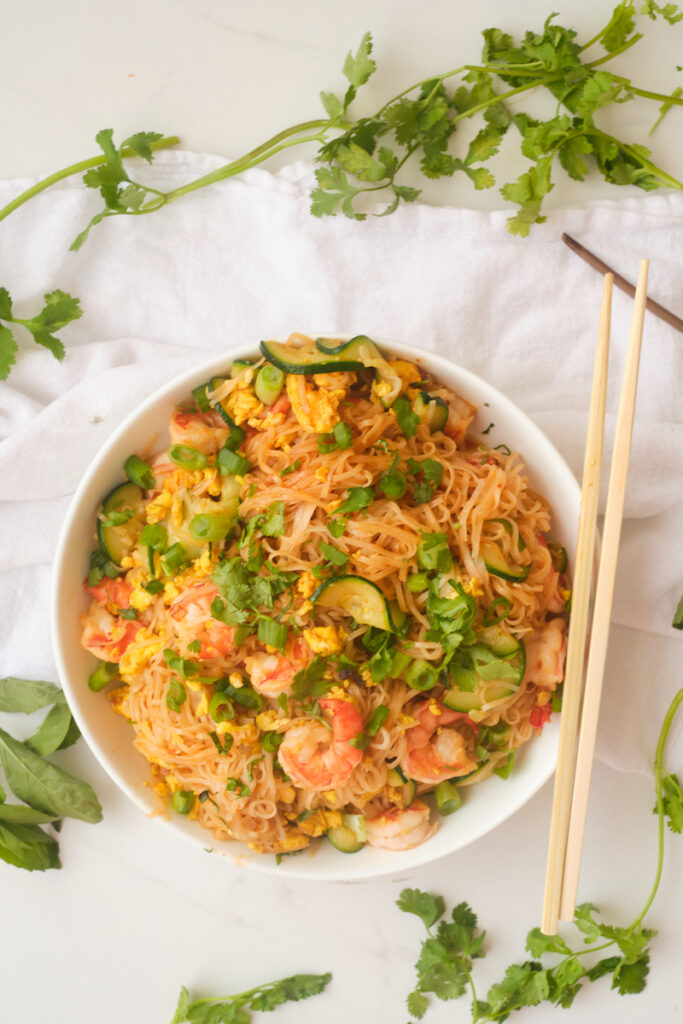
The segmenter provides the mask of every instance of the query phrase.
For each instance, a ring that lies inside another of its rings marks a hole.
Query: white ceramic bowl
[[[226,372],[233,359],[254,356],[254,344],[231,350],[175,379],[152,395],[120,425],[89,467],[69,508],[57,550],[53,579],[53,634],[59,671],[70,706],[86,741],[112,779],[147,815],[156,809],[156,801],[144,783],[148,778],[148,762],[133,748],[131,728],[122,717],[113,713],[104,694],[91,692],[85,683],[93,667],[93,658],[81,647],[79,616],[88,606],[82,585],[94,537],[94,513],[101,496],[123,478],[122,463],[131,452],[140,451],[157,435],[162,449],[172,408],[208,377]],[[157,817],[171,832],[188,837],[200,850],[211,846],[214,852],[255,869],[295,877],[322,880],[359,880],[403,871],[449,854],[481,837],[516,812],[552,774],[556,761],[558,725],[556,718],[519,752],[512,775],[506,780],[493,777],[466,789],[463,805],[454,816],[443,818],[436,834],[421,846],[400,853],[368,847],[353,855],[344,855],[323,840],[295,857],[284,858],[278,867],[273,855],[257,855],[239,843],[218,843],[205,829],[179,815],[171,815],[169,822]],[[531,484],[549,500],[553,510],[552,534],[564,544],[573,563],[580,494],[579,486],[567,464],[540,430],[506,397],[477,376],[439,356],[415,351],[390,341],[380,341],[383,350],[419,363],[445,384],[480,408],[471,430],[476,436],[492,419],[496,425],[496,437],[523,454]]]

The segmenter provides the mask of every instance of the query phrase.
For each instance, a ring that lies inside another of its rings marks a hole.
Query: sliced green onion
[[[438,811],[443,816],[450,815],[459,809],[462,803],[462,798],[456,786],[451,781],[441,781],[435,788],[434,793]]]
[[[236,452],[245,439],[246,435],[245,431],[239,425],[231,425],[228,436],[223,447],[231,451]]]
[[[356,749],[363,751],[367,748],[371,741],[372,737],[365,732],[361,731],[352,738],[348,740],[348,744]]]
[[[211,411],[212,407],[207,395],[207,391],[210,387],[209,383],[205,382],[192,390],[192,395],[200,411],[206,413]]]
[[[186,815],[190,813],[194,804],[195,795],[192,791],[180,790],[175,790],[172,795],[171,802],[173,810],[180,814]]]
[[[166,575],[172,575],[187,559],[187,554],[184,547],[179,543],[175,543],[166,550],[161,560],[161,567]]]
[[[365,732],[371,737],[375,737],[386,721],[389,715],[389,708],[384,705],[379,705],[373,712],[365,727]]]
[[[266,364],[259,369],[254,384],[254,391],[258,399],[266,405],[271,405],[277,400],[284,386],[285,376],[282,370],[271,364]]]
[[[496,597],[488,608],[483,619],[483,626],[487,628],[498,624],[506,618],[511,609],[511,603],[506,597]],[[502,610],[498,613],[493,612],[498,607]]]
[[[144,461],[136,455],[131,455],[125,460],[123,468],[129,480],[146,490],[154,489],[155,483],[153,472],[150,466]]]
[[[222,513],[208,513],[194,516],[189,524],[189,533],[194,539],[212,542],[223,540],[226,536],[234,522],[234,515]]]
[[[175,679],[171,681],[166,697],[166,703],[169,709],[175,712],[179,712],[182,706],[185,702],[187,698],[187,694],[185,686]]]
[[[142,584],[142,588],[149,594],[155,595],[164,590],[164,583],[160,580],[156,579],[152,579],[147,582]]]
[[[88,678],[88,685],[90,689],[97,692],[102,690],[107,686],[118,671],[118,664],[102,661]]]
[[[260,742],[263,749],[268,752],[274,752],[281,744],[284,738],[283,734],[275,732],[266,732],[260,737]]]
[[[225,693],[217,692],[212,695],[209,704],[209,713],[214,721],[218,723],[224,721],[234,719],[235,713],[233,703]]]
[[[412,593],[419,593],[429,589],[429,579],[425,572],[421,573],[414,573],[408,576],[406,583],[407,590]]]
[[[166,528],[162,525],[158,524],[147,524],[142,530],[139,539],[139,543],[143,546],[145,546],[161,552],[166,548],[168,537]]]
[[[263,697],[251,687],[247,686],[233,689],[230,686],[230,695],[234,701],[249,710],[261,711],[263,706]]]
[[[207,464],[207,457],[204,453],[193,447],[178,444],[170,447],[168,453],[171,460],[177,465],[182,468],[190,470],[200,470],[205,468]]]
[[[235,792],[238,797],[245,797],[251,794],[250,788],[243,782],[237,778],[229,777],[226,782],[225,789],[227,791]]]
[[[404,677],[406,682],[411,688],[422,691],[430,689],[435,686],[438,680],[438,671],[429,663],[423,659],[415,659],[405,673]]]
[[[258,640],[262,643],[276,648],[284,652],[286,644],[288,632],[288,627],[272,619],[266,619],[264,618],[259,620],[257,630]]]
[[[300,458],[283,468],[280,472],[280,476],[282,477],[286,476],[295,471],[299,469],[301,465],[303,460]]]
[[[319,454],[327,454],[337,449],[337,443],[333,433],[325,433],[318,435],[317,441]]]
[[[352,445],[353,437],[351,430],[347,424],[343,421],[339,421],[333,428],[333,434],[338,448],[343,450],[348,448]]]
[[[229,733],[224,735],[221,739],[215,731],[210,731],[209,735],[219,755],[226,756],[229,752],[233,744],[233,737]]]
[[[393,654],[389,674],[390,678],[395,679],[402,675],[406,669],[411,663],[412,659],[405,653],[397,651]]]
[[[219,452],[216,459],[216,465],[219,471],[223,475],[232,475],[243,476],[250,470],[251,466],[248,460],[225,445]]]

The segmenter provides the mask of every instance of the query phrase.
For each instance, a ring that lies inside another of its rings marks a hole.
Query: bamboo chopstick
[[[582,717],[577,749],[576,770],[565,857],[560,910],[561,920],[572,920],[574,915],[596,736],[616,572],[634,416],[646,297],[649,260],[642,260],[637,285],[625,368],[618,411],[602,539],[602,547],[596,587],[595,602],[583,700]]]
[[[584,465],[570,625],[569,630],[560,732],[551,821],[541,930],[548,935],[557,934],[565,854],[575,763],[577,726],[579,715],[594,557],[604,433],[613,277],[611,273],[605,276],[594,368]]]

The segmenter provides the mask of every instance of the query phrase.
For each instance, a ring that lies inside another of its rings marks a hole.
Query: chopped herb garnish
[[[208,735],[211,739],[217,751],[220,756],[226,756],[229,752],[233,744],[233,736],[227,733],[220,737],[216,731],[210,731]]]
[[[266,537],[277,538],[285,534],[285,503],[282,501],[278,501],[271,504],[267,509],[260,527],[262,535]]]
[[[239,779],[232,777],[228,777],[225,787],[225,791],[234,792],[237,797],[246,797],[252,794],[249,787]]]
[[[353,512],[360,511],[368,507],[375,497],[372,487],[353,487],[349,489],[347,497],[337,509],[335,509],[335,514],[342,516]]]
[[[334,684],[331,680],[324,678],[327,667],[327,659],[320,655],[316,655],[306,668],[296,673],[293,680],[292,691],[296,700],[301,701],[310,697],[316,699],[325,695]]]
[[[200,666],[197,662],[183,658],[171,649],[164,649],[163,654],[168,666],[175,671],[184,679],[192,678],[198,675],[200,670]]]
[[[491,430],[495,425],[495,423],[491,422],[482,432],[483,435],[488,435]]]
[[[170,682],[166,697],[166,703],[170,710],[178,713],[185,702],[187,698],[187,693],[183,684],[176,679],[174,679]]]
[[[136,609],[131,607],[126,608],[121,608],[118,613],[121,618],[128,620],[136,620],[138,617]]]
[[[672,621],[672,627],[683,631],[683,595],[679,601],[675,614]]]
[[[116,510],[114,509],[107,513],[103,513],[100,517],[102,524],[105,528],[114,528],[125,524],[131,520],[135,514],[135,510],[131,509],[124,509]]]
[[[104,576],[112,579],[118,577],[120,570],[101,550],[97,549],[91,552],[90,559],[88,577],[88,586],[93,587],[100,583]]]
[[[319,545],[320,551],[331,564],[342,568],[346,566],[349,560],[349,556],[334,546],[320,540]]]
[[[420,421],[420,417],[412,411],[411,405],[407,398],[401,396],[394,401],[393,409],[397,418],[398,424],[405,437],[409,439],[415,436]]]
[[[447,534],[440,532],[428,533],[421,531],[421,540],[417,550],[417,561],[420,568],[429,571],[435,571],[441,574],[447,573],[451,569],[453,560],[448,544]]]
[[[345,517],[338,517],[340,518],[328,520],[327,526],[329,533],[337,540],[345,531],[348,521]]]
[[[284,653],[287,641],[288,627],[281,623],[274,620],[263,617],[258,620],[257,634],[259,641],[265,645],[274,647]]]
[[[142,588],[147,592],[153,595],[157,594],[164,590],[164,583],[160,580],[156,579],[152,579],[147,582],[142,584]]]
[[[495,446],[493,450],[500,451],[506,456],[511,456],[511,449],[505,444],[500,444]]]

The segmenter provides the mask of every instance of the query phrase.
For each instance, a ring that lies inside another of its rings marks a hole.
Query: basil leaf
[[[57,686],[49,682],[26,680],[10,677],[0,680],[0,712],[18,712],[31,713],[49,705],[67,703],[62,690]]]
[[[48,713],[38,730],[25,742],[34,752],[42,756],[48,755],[59,749],[66,738],[72,722],[72,715],[66,703],[55,705]]]
[[[63,817],[71,817],[92,823],[100,822],[102,816],[102,810],[96,795],[88,783],[79,780],[45,760],[25,744],[18,741],[0,728],[0,758],[9,786],[17,797],[37,809]]]
[[[58,816],[53,814],[46,813],[24,805],[14,804],[0,803],[0,823],[5,822],[15,824],[36,824],[34,825],[49,823],[58,820]]]
[[[10,864],[30,871],[61,867],[57,842],[40,828],[35,825],[9,824],[0,824],[0,858]]]

